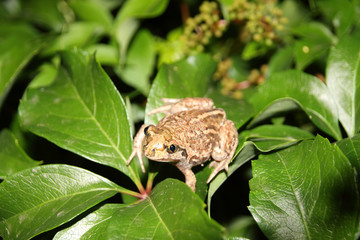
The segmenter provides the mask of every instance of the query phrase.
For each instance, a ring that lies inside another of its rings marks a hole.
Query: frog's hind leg
[[[209,109],[210,110],[214,108],[214,104],[212,100],[208,98],[190,98],[180,99],[162,98],[164,105],[158,108],[154,109],[146,114],[150,115],[158,113],[171,114],[183,111],[194,110],[194,109],[205,110]]]
[[[207,181],[208,184],[218,173],[224,169],[227,173],[228,169],[228,165],[232,159],[235,153],[238,143],[238,135],[237,130],[233,122],[229,120],[225,120],[225,123],[221,127],[219,133],[220,140],[219,141],[218,146],[215,147],[212,153],[213,160],[209,166],[210,168],[214,166],[214,169]]]

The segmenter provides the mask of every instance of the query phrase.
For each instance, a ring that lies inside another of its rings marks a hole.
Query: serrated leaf
[[[94,57],[78,51],[62,53],[63,63],[53,84],[47,87],[36,89],[28,89],[21,102],[19,110],[23,125],[29,130],[36,134],[45,138],[63,148],[73,152],[93,161],[117,168],[136,182],[139,178],[135,165],[127,166],[126,161],[131,149],[131,137],[127,114],[123,100],[108,76],[96,62]]]
[[[42,162],[32,160],[23,150],[15,138],[9,130],[3,129],[0,133],[0,178],[4,178],[16,172],[32,167],[39,165]]]
[[[25,32],[20,32],[14,33],[5,37],[0,39],[0,109],[8,93],[12,87],[16,79],[16,77],[21,71],[24,67],[31,59],[40,49],[42,47],[43,41],[39,39],[36,39],[36,35],[32,33],[31,34],[27,32],[28,30]]]
[[[345,35],[331,51],[328,59],[328,63],[326,71],[326,81],[329,89],[334,98],[339,114],[339,119],[347,133],[350,137],[360,130],[360,49],[359,34],[357,35]]]
[[[197,195],[192,192],[190,188],[180,181],[172,179],[166,179],[157,185],[148,197],[141,202],[121,209],[112,217],[107,238],[108,239],[197,239],[222,239],[223,231],[222,227],[214,221],[209,218],[204,210],[204,205]]]
[[[45,165],[23,171],[6,178],[0,185],[0,235],[6,239],[28,239],[43,232],[54,228],[70,220],[82,212],[88,209],[98,203],[118,193],[122,188],[108,180],[84,169],[67,165]]]
[[[343,238],[354,239],[358,224],[359,198],[353,169],[349,161],[337,147],[331,145],[327,139],[317,136],[315,140],[306,140],[297,145],[275,153],[264,155],[252,162],[253,172],[253,177],[250,181],[250,211],[265,235],[270,239],[338,239]]]
[[[293,108],[297,105],[301,107],[309,117],[310,120],[319,128],[336,139],[341,139],[341,135],[338,123],[338,116],[336,106],[332,97],[332,96],[326,86],[317,78],[299,71],[292,70],[274,74],[263,84],[258,88],[258,93],[251,98],[250,101],[258,113],[258,114],[251,123],[255,124],[267,117],[277,114],[289,109]]]
[[[86,216],[70,227],[60,231],[54,236],[53,240],[83,240],[90,239],[88,240],[100,239],[98,240],[104,239],[107,233],[107,228],[112,216],[120,209],[125,206],[121,204],[106,204],[97,210],[93,212]]]
[[[216,64],[209,55],[201,54],[200,55],[192,56],[178,62],[171,64],[163,64],[160,69],[153,83],[150,91],[146,108],[146,112],[163,105],[161,98],[175,98],[198,97],[203,97],[207,92],[209,83],[213,74],[216,69]],[[155,114],[157,115],[146,116],[145,121],[147,123],[157,123],[165,115],[161,114]]]

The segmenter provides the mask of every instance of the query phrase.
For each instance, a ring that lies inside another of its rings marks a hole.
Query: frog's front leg
[[[129,165],[133,158],[134,158],[136,154],[138,158],[139,159],[142,171],[143,172],[145,173],[145,169],[143,159],[143,143],[145,136],[145,128],[149,126],[149,124],[143,124],[138,132],[135,137],[133,143],[133,149],[131,154],[127,161],[127,165]]]
[[[181,162],[180,162],[176,164],[177,168],[184,174],[185,178],[185,182],[195,193],[196,187],[196,179],[195,175],[191,169],[191,167],[187,165],[185,165]]]
[[[154,109],[146,114],[150,115],[158,113],[165,113],[166,115],[175,113],[183,111],[193,110],[197,109],[202,110],[206,110],[206,109],[210,110],[214,108],[214,104],[212,100],[208,98],[190,98],[180,99],[162,98],[164,105],[158,108]]]
[[[224,124],[220,127],[219,134],[220,139],[217,145],[213,150],[212,155],[213,160],[209,166],[210,168],[215,167],[207,181],[208,184],[221,170],[225,169],[226,173],[228,170],[228,165],[232,159],[235,153],[238,143],[238,135],[237,130],[233,122],[229,120],[225,120]]]

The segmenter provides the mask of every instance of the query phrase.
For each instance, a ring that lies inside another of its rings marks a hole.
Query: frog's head
[[[177,145],[175,140],[171,136],[170,132],[163,128],[159,128],[153,125],[150,125],[144,129],[145,136],[146,135],[144,143],[144,155],[148,158],[155,161],[166,162],[175,162],[183,160],[187,158],[186,150],[181,148]]]

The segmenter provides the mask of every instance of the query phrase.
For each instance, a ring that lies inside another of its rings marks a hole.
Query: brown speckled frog
[[[185,183],[195,192],[196,179],[191,167],[207,162],[212,157],[213,161],[210,166],[215,168],[207,180],[207,184],[223,169],[228,170],[228,165],[234,155],[238,142],[238,133],[233,122],[227,119],[224,110],[215,108],[212,100],[207,98],[163,99],[164,105],[149,112],[149,115],[157,113],[165,113],[166,115],[156,126],[144,124],[134,138],[133,150],[127,162],[129,164],[136,154],[139,158],[143,172],[145,172],[143,161],[143,154],[149,159],[154,161],[174,163],[177,167],[185,176]]]

